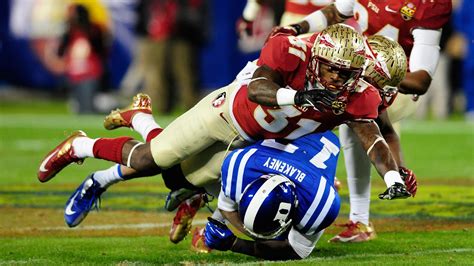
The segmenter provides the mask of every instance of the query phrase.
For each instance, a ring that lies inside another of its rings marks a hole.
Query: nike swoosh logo
[[[42,172],[46,172],[49,170],[45,168],[46,163],[55,155],[56,155],[58,151],[55,151],[46,158],[45,158],[40,166],[39,170]]]
[[[225,236],[225,233],[218,231],[217,231],[220,236],[223,237]]]
[[[80,191],[77,191],[76,193],[71,199],[69,203],[66,207],[65,212],[66,215],[72,215],[76,213],[77,212],[72,210],[72,206],[76,197],[78,196]]]
[[[398,11],[391,9],[387,4],[385,7],[385,11],[392,13],[398,13]]]

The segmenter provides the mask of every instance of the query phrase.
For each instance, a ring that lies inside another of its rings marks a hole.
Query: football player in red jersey
[[[206,159],[206,150],[213,150],[210,154],[214,155],[216,150],[243,146],[256,139],[271,138],[285,138],[291,140],[310,133],[326,131],[346,122],[360,138],[363,146],[387,185],[387,190],[380,196],[385,199],[405,198],[410,196],[398,171],[398,167],[373,120],[379,115],[377,109],[382,100],[376,88],[360,79],[365,59],[365,42],[361,35],[348,26],[334,25],[311,38],[311,42],[306,42],[289,35],[279,35],[269,40],[263,49],[257,64],[250,64],[241,71],[233,83],[211,93],[193,108],[178,118],[165,128],[155,131],[156,135],[150,142],[140,143],[128,137],[90,139],[81,131],[76,132],[50,152],[42,162],[38,172],[39,181],[45,182],[49,180],[70,163],[80,161],[88,157],[100,158],[118,163],[134,169],[141,174],[155,174],[194,157],[201,161]],[[137,128],[134,123],[134,119],[152,119],[151,108],[147,108],[146,99],[138,103],[136,108],[115,111],[106,120],[106,127],[110,129],[122,126],[130,126],[140,132],[150,130]],[[194,185],[204,181],[202,176]],[[206,182],[213,178],[206,177]]]
[[[439,43],[442,26],[448,22],[452,9],[452,4],[450,0],[408,0],[404,1],[394,0],[377,1],[363,0],[352,1],[336,0],[334,6],[341,6],[349,7],[351,3],[354,7],[352,15],[357,22],[361,31],[366,35],[372,35],[377,34],[389,37],[397,41],[402,46],[409,58],[409,71],[398,87],[400,93],[394,102],[388,110],[388,116],[393,123],[397,122],[416,111],[417,102],[413,100],[411,94],[422,95],[427,91],[436,68],[439,56]],[[357,138],[349,128],[343,125],[340,129],[341,142],[344,148],[351,204],[350,220],[347,224],[349,228],[331,240],[338,242],[358,242],[372,239],[367,236],[373,233],[373,229],[364,230],[369,224],[370,190],[370,163],[368,159],[363,153],[363,149],[358,143]],[[309,31],[318,31],[326,25],[342,21],[334,20],[334,16],[328,16],[326,12],[318,11],[306,17],[302,22],[274,30],[273,34],[281,32],[305,33]],[[405,168],[401,168],[400,172],[404,175],[414,178],[413,172]],[[397,123],[395,127],[399,130]]]

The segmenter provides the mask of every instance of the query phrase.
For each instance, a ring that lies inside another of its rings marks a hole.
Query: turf
[[[64,225],[62,214],[64,203],[75,188],[90,172],[110,166],[110,163],[88,158],[82,166],[72,165],[61,172],[56,178],[45,184],[40,184],[36,178],[36,170],[43,156],[73,130],[82,129],[92,137],[129,135],[139,138],[137,134],[129,130],[105,131],[102,127],[103,115],[79,116],[68,114],[66,103],[59,101],[34,101],[19,103],[0,103],[0,264],[33,264],[40,265],[95,264],[143,265],[150,264],[266,264],[266,262],[242,255],[215,251],[209,254],[197,254],[190,250],[190,238],[176,245],[168,241],[167,233],[173,214],[163,210],[163,203],[167,192],[159,176],[117,184],[104,195],[101,213],[91,213],[84,223],[76,229],[69,229]],[[407,164],[418,175],[419,187],[417,196],[411,199],[395,201],[380,201],[376,195],[384,190],[383,181],[373,172],[371,218],[375,225],[378,235],[376,240],[366,243],[347,245],[330,244],[326,241],[341,229],[333,226],[329,228],[310,257],[297,263],[311,265],[368,264],[373,265],[384,264],[403,265],[410,264],[435,265],[458,264],[472,265],[474,258],[474,125],[457,120],[444,121],[407,121],[402,124],[402,144]],[[348,215],[348,192],[345,183],[345,172],[341,156],[337,175],[345,185],[340,193],[343,202],[338,222],[344,222]],[[156,118],[164,127],[172,120],[172,116],[161,116]],[[197,219],[196,224],[202,224],[209,212],[203,211]]]

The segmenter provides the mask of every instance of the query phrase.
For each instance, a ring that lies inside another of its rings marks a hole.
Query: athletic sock
[[[147,139],[150,132],[158,128],[158,129],[161,128],[157,122],[156,124],[156,122],[151,114],[143,113],[139,112],[134,115],[131,122],[133,129],[141,135],[144,140],[148,142]]]
[[[349,219],[354,222],[360,222],[368,226],[369,221],[370,203],[370,177],[368,177],[368,182],[367,180],[355,179],[348,178],[348,185],[350,192],[350,215]]]
[[[93,147],[97,139],[93,139],[86,137],[78,137],[73,140],[72,145],[74,153],[74,155],[80,158],[94,157],[93,151]]]
[[[94,179],[99,183],[101,187],[106,189],[111,185],[124,180],[123,177],[120,167],[122,166],[119,164],[117,164],[105,170],[98,171],[93,174]]]
[[[120,137],[118,138],[100,138],[96,140],[93,146],[93,153],[94,157],[122,164],[122,151],[124,144],[128,141],[134,139],[130,137]]]
[[[149,133],[146,138],[146,142],[148,143],[149,142],[161,133],[164,130],[161,128],[156,128],[149,132]]]

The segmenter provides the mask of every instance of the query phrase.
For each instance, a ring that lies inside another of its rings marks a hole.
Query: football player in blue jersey
[[[271,139],[260,141],[248,147],[232,151],[225,159],[222,168],[221,190],[218,199],[218,208],[220,212],[215,212],[199,236],[209,248],[223,251],[230,250],[235,252],[271,260],[301,259],[307,257],[312,251],[323,232],[337,217],[340,207],[340,200],[337,192],[333,185],[340,145],[336,134],[329,132],[308,135],[290,142],[283,143]],[[235,228],[254,239],[254,241],[239,238],[224,224],[224,219],[231,223]],[[195,234],[193,241],[194,248],[199,244]]]

